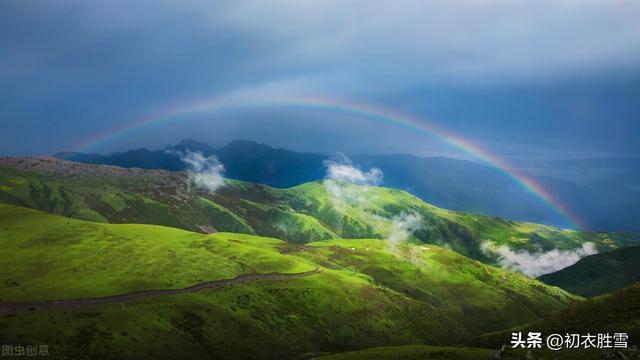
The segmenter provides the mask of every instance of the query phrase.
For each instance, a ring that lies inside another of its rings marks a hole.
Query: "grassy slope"
[[[487,334],[474,341],[474,345],[489,347],[498,347],[502,344],[510,344],[511,331],[520,331],[524,332],[531,331],[541,332],[545,334],[557,333],[561,334],[572,333],[588,334],[624,332],[629,333],[629,345],[640,343],[640,284],[634,285],[607,295],[589,299],[584,302],[536,321],[508,330]],[[573,355],[576,359],[585,358],[591,359],[594,350],[585,352],[575,351]],[[565,354],[569,358],[574,358],[568,356],[572,354]]]
[[[434,244],[445,245],[467,256],[489,262],[496,262],[481,252],[479,244],[483,241],[506,244],[515,249],[540,250],[577,248],[586,240],[596,243],[600,252],[640,242],[638,235],[612,233],[583,233],[530,223],[514,222],[497,218],[444,210],[434,207],[403,191],[376,187],[359,187],[348,184],[339,184],[343,192],[356,194],[351,200],[337,207],[321,182],[314,182],[288,189],[276,189],[261,185],[228,180],[227,185],[213,194],[187,187],[187,177],[180,173],[110,168],[53,160],[52,165],[44,164],[36,171],[17,170],[14,165],[8,166],[6,159],[0,175],[0,202],[20,205],[75,218],[112,223],[143,223],[163,225],[196,231],[211,227],[219,231],[238,232],[278,238],[298,243],[335,238],[385,238],[389,234],[393,218],[413,213],[421,215],[423,225],[415,234],[416,240]]]
[[[472,336],[535,319],[547,312],[564,308],[576,300],[571,295],[522,276],[483,264],[442,248],[409,245],[390,250],[382,240],[333,240],[301,245],[247,235],[223,233],[207,235],[151,225],[115,225],[84,222],[19,207],[0,205],[0,245],[10,256],[0,259],[0,276],[3,300],[29,300],[102,295],[153,288],[183,287],[201,281],[231,277],[244,272],[300,272],[320,266],[326,269],[322,273],[304,278],[273,282],[261,281],[188,295],[180,295],[128,302],[125,309],[118,304],[78,309],[14,314],[0,318],[0,337],[8,343],[49,343],[54,351],[80,358],[111,353],[116,357],[134,358],[138,355],[192,358],[214,353],[223,358],[273,358],[317,351],[342,351],[378,346],[416,343],[451,344]]]
[[[315,182],[284,190],[288,202],[295,210],[316,217],[322,224],[327,224],[343,237],[351,238],[354,233],[364,233],[374,237],[385,237],[389,232],[391,220],[409,214],[419,214],[424,225],[414,234],[416,238],[424,242],[445,245],[469,257],[486,260],[484,255],[480,250],[480,242],[489,241],[497,245],[508,245],[514,249],[522,249],[532,251],[575,248],[588,241],[595,243],[601,251],[609,250],[620,246],[627,246],[640,241],[638,235],[615,233],[589,233],[560,229],[533,223],[511,221],[499,218],[446,210],[433,206],[410,194],[401,190],[367,186],[364,190],[359,186],[340,182],[341,191],[357,195],[358,200],[340,203],[337,207],[321,183]],[[365,205],[359,203],[364,197]]]
[[[231,278],[247,271],[266,272],[299,272],[315,269],[314,265],[309,262],[280,254],[276,248],[282,244],[280,240],[260,238],[241,234],[218,233],[214,237],[167,227],[131,224],[112,225],[95,223],[55,216],[24,208],[0,205],[0,246],[5,254],[12,254],[1,259],[0,274],[4,287],[0,296],[4,301],[100,296],[137,290],[159,288],[180,288],[204,281]]]
[[[462,315],[468,329],[472,332],[481,332],[493,322],[504,323],[520,323],[525,318],[536,318],[545,313],[572,303],[573,299],[565,293],[556,288],[544,286],[540,283],[517,273],[510,272],[471,260],[455,252],[435,246],[402,245],[391,249],[387,242],[378,240],[330,240],[311,243],[306,247],[298,247],[292,251],[299,251],[299,255],[307,259],[312,259],[326,267],[364,274],[374,279],[376,283],[410,298],[429,304],[435,308]]]
[[[592,255],[582,259],[575,264],[571,266],[554,273],[543,275],[539,279],[547,284],[560,287],[572,293],[584,296],[592,296],[601,295],[619,289],[623,288],[640,281],[640,246],[635,246],[616,250],[611,252]]]

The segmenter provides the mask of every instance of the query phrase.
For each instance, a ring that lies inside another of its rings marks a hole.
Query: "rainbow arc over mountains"
[[[570,222],[572,226],[578,229],[584,228],[582,222],[573,212],[551,193],[529,176],[502,159],[468,140],[416,117],[363,103],[316,96],[278,95],[259,96],[239,95],[235,94],[227,96],[218,96],[178,105],[171,106],[148,116],[129,122],[122,126],[95,135],[75,147],[74,151],[86,151],[124,135],[155,124],[183,120],[190,115],[209,113],[230,108],[267,106],[284,106],[299,107],[350,114],[368,120],[400,128],[426,136],[438,139],[455,148],[488,165],[498,169],[506,176],[548,205],[552,209]]]

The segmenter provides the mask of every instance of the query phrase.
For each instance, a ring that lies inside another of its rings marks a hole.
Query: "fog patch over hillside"
[[[363,171],[355,166],[352,161],[342,154],[339,154],[339,159],[326,160],[324,163],[327,169],[327,178],[330,180],[338,180],[360,185],[377,185],[381,183],[383,176],[382,171],[378,168],[372,168],[367,171]]]
[[[387,242],[387,249],[398,256],[401,256],[415,263],[422,263],[420,253],[416,247],[401,247],[400,245],[407,241],[413,234],[416,231],[423,227],[423,218],[417,213],[404,213],[391,219],[391,224],[389,232],[386,238]]]
[[[381,170],[377,168],[372,168],[367,171],[364,171],[355,166],[349,158],[342,154],[338,154],[336,158],[323,162],[327,170],[326,178],[323,182],[323,186],[329,195],[333,206],[339,211],[343,211],[347,205],[357,206],[366,209],[371,201],[368,192],[368,186],[374,186],[380,184],[384,175]]]
[[[412,233],[421,228],[423,224],[422,218],[419,214],[415,213],[411,213],[407,214],[402,214],[393,218],[390,231],[387,237],[388,241],[391,246],[396,246],[405,241],[412,235]]]
[[[187,171],[189,180],[188,183],[207,190],[212,193],[216,191],[225,184],[225,180],[223,176],[224,170],[224,166],[215,155],[205,156],[200,152],[194,152],[189,151],[185,152],[171,152],[177,154],[188,167]]]
[[[514,251],[506,245],[496,246],[493,242],[486,241],[481,244],[481,249],[485,254],[498,256],[498,261],[502,267],[521,272],[533,278],[560,270],[572,265],[578,261],[583,257],[597,253],[595,244],[591,242],[584,243],[582,247],[570,250],[561,250],[555,249],[543,252]]]
[[[379,215],[373,209],[376,201],[375,194],[370,190],[370,186],[378,185],[382,182],[383,174],[379,168],[371,168],[367,170],[363,170],[354,165],[351,160],[340,153],[338,157],[324,162],[327,169],[327,174],[323,184],[330,198],[333,207],[340,212],[344,212],[349,208],[358,210],[361,216],[365,218],[386,236],[390,249],[397,252],[400,244],[409,239],[414,232],[423,226],[423,218],[415,212],[399,214],[391,218]]]

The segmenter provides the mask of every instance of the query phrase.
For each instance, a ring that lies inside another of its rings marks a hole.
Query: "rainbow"
[[[489,165],[498,169],[506,176],[537,197],[566,219],[576,228],[580,229],[584,227],[579,219],[551,193],[521,171],[477,145],[457,135],[408,115],[380,108],[367,104],[319,97],[297,96],[263,96],[231,95],[204,99],[199,101],[171,106],[161,111],[102,133],[88,139],[76,146],[74,151],[84,151],[136,130],[154,124],[176,120],[188,115],[207,113],[229,108],[252,106],[292,106],[344,113],[353,115],[381,123],[405,129],[436,138],[465,153]]]

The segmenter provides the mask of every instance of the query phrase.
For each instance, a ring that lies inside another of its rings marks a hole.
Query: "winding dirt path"
[[[65,308],[72,308],[105,304],[123,303],[130,300],[162,296],[198,292],[207,289],[216,289],[235,284],[259,280],[283,280],[308,276],[319,273],[323,270],[319,268],[310,271],[298,273],[262,273],[242,274],[230,279],[215,280],[201,283],[188,287],[176,289],[156,289],[136,291],[121,294],[97,297],[35,301],[13,302],[0,302],[0,313],[10,313]]]

